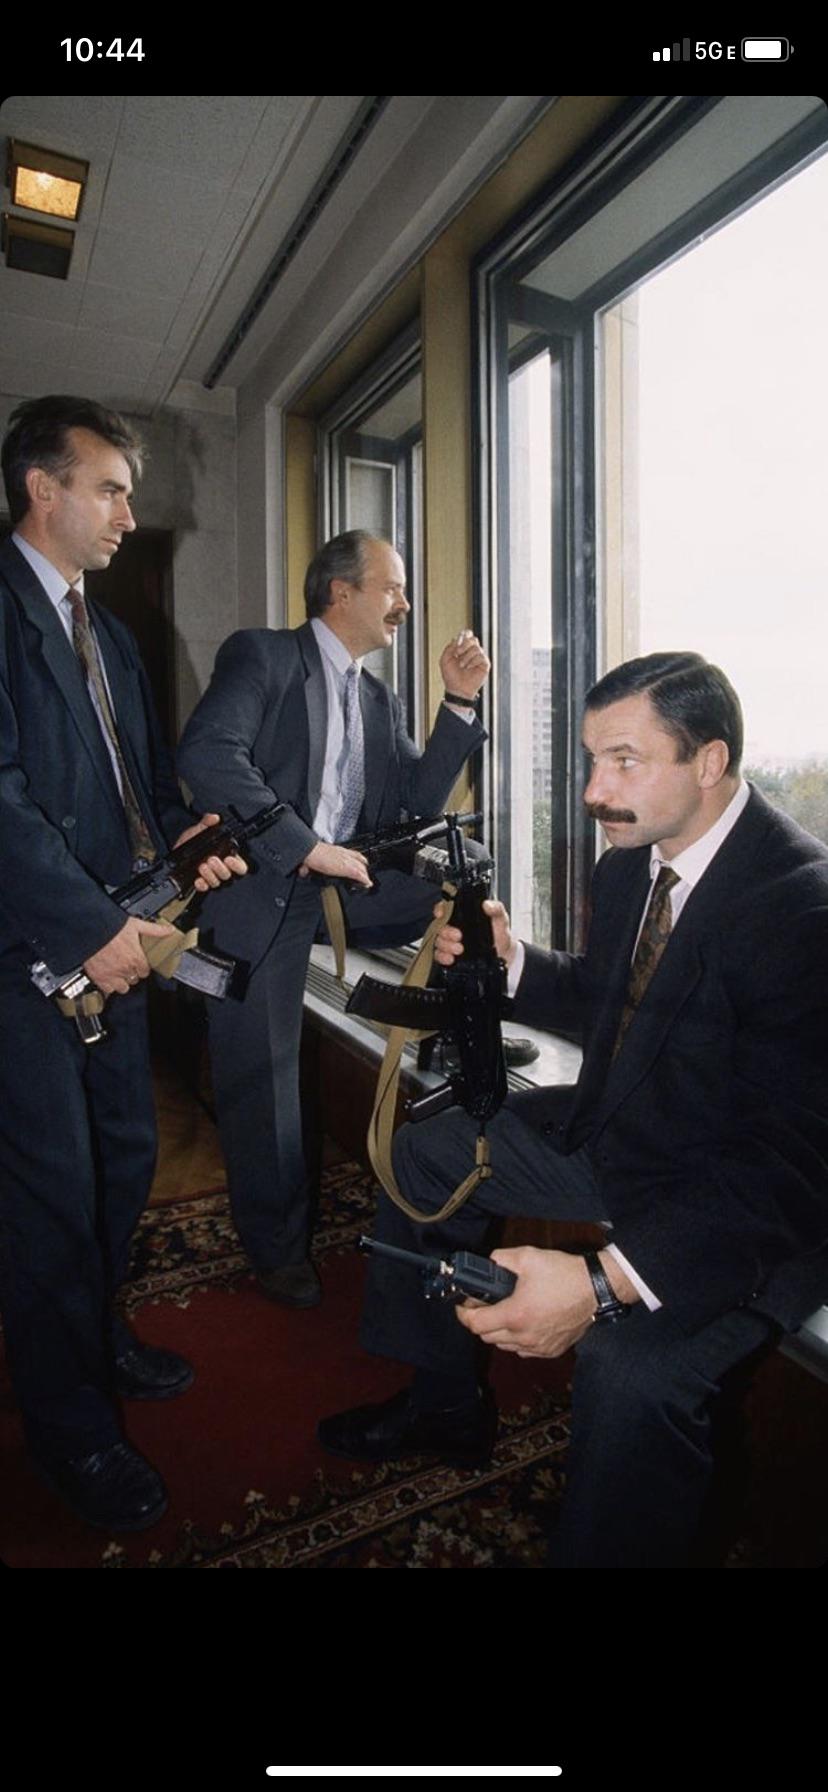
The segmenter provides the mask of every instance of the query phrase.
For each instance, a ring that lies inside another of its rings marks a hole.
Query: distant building
[[[551,800],[552,778],[552,724],[551,681],[552,649],[534,649],[532,654],[533,668],[533,687],[532,694],[533,716],[533,802]]]

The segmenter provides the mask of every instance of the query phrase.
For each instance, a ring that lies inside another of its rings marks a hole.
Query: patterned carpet
[[[537,1568],[545,1565],[546,1533],[564,1485],[571,1358],[539,1363],[494,1352],[491,1380],[501,1415],[495,1458],[485,1471],[456,1471],[412,1456],[399,1464],[357,1465],[327,1457],[315,1440],[318,1417],[393,1393],[404,1378],[397,1365],[364,1355],[357,1340],[366,1263],[354,1247],[359,1232],[370,1229],[373,1212],[372,1179],[353,1163],[326,1168],[314,1247],[325,1295],[320,1309],[286,1310],[266,1300],[252,1277],[232,1227],[226,1195],[215,1190],[178,1202],[167,1198],[147,1210],[137,1237],[125,1303],[139,1337],[186,1355],[196,1368],[196,1382],[180,1400],[132,1403],[123,1409],[127,1437],[162,1473],[170,1494],[169,1510],[155,1527],[135,1536],[107,1536],[78,1521],[38,1478],[26,1454],[12,1393],[0,1359],[0,1562],[15,1568]],[[785,1473],[771,1474],[778,1449],[777,1425],[757,1465],[765,1503],[726,1557],[726,1568],[811,1567],[825,1562],[819,1489],[793,1431],[785,1444]],[[792,1368],[779,1357],[768,1366],[777,1375]],[[809,1407],[798,1421],[813,1430]],[[776,1400],[792,1399],[785,1383]]]
[[[354,1248],[357,1234],[371,1224],[372,1180],[352,1163],[326,1169],[314,1248],[325,1291],[321,1309],[286,1311],[265,1300],[249,1272],[233,1229],[223,1193],[149,1208],[138,1233],[125,1306],[145,1340],[183,1351],[197,1367],[196,1383],[183,1399],[164,1403],[133,1403],[125,1409],[126,1434],[162,1471],[170,1492],[170,1509],[159,1524],[138,1536],[107,1537],[78,1522],[36,1479],[23,1450],[9,1389],[0,1392],[0,1439],[8,1498],[0,1554],[10,1566],[131,1568],[323,1568],[540,1567],[545,1557],[545,1526],[560,1492],[567,1439],[566,1363],[527,1363],[498,1355],[493,1383],[502,1415],[494,1462],[484,1471],[455,1471],[412,1456],[400,1464],[358,1466],[326,1457],[315,1440],[318,1416],[366,1399],[383,1398],[401,1383],[400,1367],[365,1357],[357,1338],[365,1264]]]

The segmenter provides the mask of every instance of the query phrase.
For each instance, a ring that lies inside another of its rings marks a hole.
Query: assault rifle
[[[424,1280],[424,1297],[457,1302],[469,1297],[491,1305],[510,1296],[516,1286],[518,1278],[513,1272],[487,1258],[460,1249],[445,1259],[426,1257],[399,1247],[385,1245],[364,1235],[358,1239],[358,1249],[417,1267]]]
[[[200,896],[195,887],[199,865],[212,855],[223,859],[244,854],[248,842],[268,829],[287,806],[282,802],[259,810],[246,822],[231,816],[190,838],[127,882],[108,892],[128,917],[183,921]],[[31,980],[44,996],[55,999],[65,1013],[73,1017],[84,1043],[91,1046],[108,1036],[99,1016],[105,999],[82,965],[67,973],[55,973],[40,959],[30,967]],[[220,999],[226,996],[236,962],[192,945],[183,950],[170,974],[178,982]]]
[[[442,883],[444,869],[448,862],[445,850],[432,850],[432,843],[447,836],[450,826],[456,829],[477,824],[483,819],[479,812],[396,823],[376,832],[356,836],[344,843],[348,849],[361,853],[366,859],[369,871],[375,874],[389,868]]]
[[[359,979],[346,1005],[346,1011],[389,1026],[450,1035],[456,1047],[458,1069],[451,1071],[447,1082],[407,1106],[409,1120],[423,1120],[457,1103],[482,1124],[497,1112],[508,1092],[500,1022],[506,987],[506,967],[495,951],[490,919],[481,906],[491,893],[493,865],[491,859],[467,856],[460,827],[482,819],[479,815],[449,815],[420,827],[413,872],[456,888],[452,920],[463,932],[464,952],[450,967],[441,971],[439,987],[397,987],[365,975]],[[443,836],[448,848],[440,851],[432,843]],[[386,837],[377,836],[374,847],[382,851]],[[370,853],[370,836],[359,850]],[[416,837],[413,832],[404,838],[407,848]]]

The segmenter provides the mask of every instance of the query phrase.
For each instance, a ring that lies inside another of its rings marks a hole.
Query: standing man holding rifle
[[[362,655],[389,646],[408,615],[404,565],[391,544],[357,529],[328,541],[312,562],[305,577],[306,622],[296,630],[243,630],[220,648],[211,684],[183,734],[178,766],[198,801],[248,814],[278,799],[288,807],[254,851],[257,874],[205,909],[205,922],[214,919],[216,949],[247,960],[248,974],[242,1000],[214,1006],[209,1016],[213,1083],[235,1224],[266,1296],[297,1308],[319,1303],[319,1279],[309,1256],[310,1196],[302,1141],[298,1069],[305,976],[313,939],[322,936],[324,883],[341,879],[349,940],[358,946],[416,939],[429,923],[432,903],[427,884],[392,870],[373,893],[364,856],[346,844],[356,835],[381,829],[409,816],[433,816],[441,810],[469,754],[486,738],[474,709],[490,664],[479,642],[467,629],[445,646],[439,662],[446,692],[424,751],[420,752],[406,733],[400,703],[389,687],[361,668]]]
[[[143,1529],[161,1516],[168,1502],[161,1476],[123,1437],[118,1401],[173,1397],[189,1387],[194,1371],[178,1355],[141,1345],[112,1307],[113,1296],[126,1270],[130,1240],[150,1189],[157,1145],[146,1026],[147,944],[171,933],[168,925],[125,914],[108,893],[220,818],[210,813],[195,825],[181,798],[153,709],[147,679],[130,632],[84,593],[84,573],[107,566],[125,534],[135,528],[129,500],[141,465],[141,445],[121,416],[83,398],[55,396],[22,403],[13,414],[1,454],[13,535],[0,548],[0,844],[4,883],[0,903],[0,1055],[4,1095],[0,1120],[0,1290],[8,1362],[31,1453],[51,1486],[89,1523],[114,1531]],[[108,1002],[108,1037],[90,1048],[74,1024],[31,981],[35,962],[63,974],[80,966]],[[246,870],[241,858],[210,856],[200,866],[199,889],[207,890]]]

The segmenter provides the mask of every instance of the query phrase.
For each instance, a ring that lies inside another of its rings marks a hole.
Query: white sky
[[[641,652],[667,647],[697,649],[722,665],[741,695],[746,719],[747,757],[782,762],[828,751],[828,183],[827,154],[639,289],[640,344]]]
[[[828,158],[827,153],[639,287],[640,652],[691,648],[720,663],[738,690],[745,711],[747,762],[783,763],[828,754]],[[530,600],[533,646],[549,646],[549,403],[546,364],[538,359],[513,381],[513,397],[522,415],[520,459],[512,468],[513,544]]]

